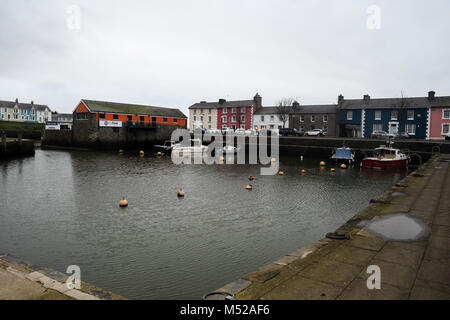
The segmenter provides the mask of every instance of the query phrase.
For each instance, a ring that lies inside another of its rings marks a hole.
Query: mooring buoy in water
[[[271,158],[271,163],[275,163],[277,161],[276,158]]]
[[[321,161],[320,164],[320,166],[324,166],[327,164],[323,161]]]
[[[278,175],[279,174],[280,175],[284,175],[284,171],[279,171]]]
[[[335,172],[335,168],[331,168],[330,170],[331,172]]]
[[[121,201],[120,199],[119,206],[122,207],[126,207],[128,206],[128,202],[124,197]]]
[[[222,163],[225,159],[222,155],[219,159],[219,161],[222,161]]]
[[[120,149],[119,148],[119,152],[120,154],[124,153],[124,150]]]
[[[252,185],[248,184],[250,185],[248,185],[245,187],[247,190],[251,190],[252,189]]]
[[[140,156],[143,157],[144,157],[144,151],[141,150],[140,152]]]
[[[157,152],[157,156],[160,157],[162,156],[162,153],[161,152]]]
[[[184,197],[185,194],[183,190],[181,189],[180,189],[177,194],[178,197]]]
[[[301,172],[302,174],[306,174],[306,170],[304,169],[302,169]]]
[[[248,178],[250,181],[254,181],[258,179],[257,178],[253,176],[251,176]]]
[[[345,164],[341,164],[340,168],[343,169],[347,169],[347,165]]]

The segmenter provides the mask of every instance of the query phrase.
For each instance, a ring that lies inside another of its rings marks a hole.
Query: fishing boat
[[[393,148],[390,144],[390,146],[381,145],[381,146],[375,149],[373,157],[367,157],[362,160],[362,167],[377,169],[402,168],[406,167],[410,160],[409,156],[403,153],[398,149]]]
[[[336,149],[334,154],[332,155],[331,159],[337,162],[338,163],[345,163],[349,164],[349,165],[354,163],[354,152],[353,154],[351,148],[346,147],[342,147]]]

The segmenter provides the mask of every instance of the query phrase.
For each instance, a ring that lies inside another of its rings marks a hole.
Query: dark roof
[[[81,101],[86,105],[91,112],[105,112],[127,114],[144,115],[161,116],[168,117],[187,118],[179,109],[162,107],[149,106],[145,105],[129,104],[112,102],[98,101],[82,99]]]
[[[0,107],[14,108],[14,107],[16,104],[16,102],[14,101],[0,101]],[[46,109],[50,109],[47,105],[33,104],[35,110],[43,111]],[[29,110],[27,109],[31,109],[31,103],[24,103],[18,102],[19,108]]]
[[[189,107],[189,109],[206,108],[213,108],[234,107],[245,107],[252,106],[253,104],[253,100],[237,100],[235,101],[226,101],[222,103],[218,102],[220,101],[214,102],[204,102],[196,103]]]
[[[253,113],[256,115],[276,114],[278,114],[277,107],[262,107],[258,109]]]
[[[342,109],[363,109],[361,108],[370,109],[394,109],[400,107],[402,98],[384,98],[374,99],[370,98],[367,102],[363,99],[344,99],[342,103],[339,108]],[[406,108],[417,108],[440,107],[446,107],[450,106],[450,96],[444,96],[440,97],[436,97],[432,100],[429,100],[428,97],[418,97],[404,98],[407,104]]]

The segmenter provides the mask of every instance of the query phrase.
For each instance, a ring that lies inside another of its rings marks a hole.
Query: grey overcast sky
[[[0,100],[36,101],[60,112],[71,112],[81,98],[176,107],[186,113],[191,104],[203,100],[214,101],[220,98],[231,100],[251,99],[257,91],[262,97],[264,106],[274,105],[282,97],[295,97],[302,104],[336,103],[338,94],[342,93],[347,98],[360,98],[366,93],[374,97],[399,97],[402,90],[406,96],[422,96],[434,89],[437,95],[450,95],[449,79],[450,73],[450,0],[411,1],[319,0],[304,1],[188,0],[143,1],[131,0],[86,1],[70,0],[0,0]],[[379,14],[371,8],[372,4],[381,10]]]

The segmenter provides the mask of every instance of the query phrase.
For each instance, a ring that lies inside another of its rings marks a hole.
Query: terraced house
[[[410,138],[421,139],[429,139],[431,134],[439,137],[442,135],[435,133],[432,129],[433,125],[430,118],[430,113],[437,108],[441,107],[450,106],[450,102],[449,97],[435,97],[435,91],[429,91],[428,96],[422,97],[381,98],[373,99],[368,95],[364,95],[362,99],[345,99],[341,94],[338,99],[338,119],[341,137],[370,137],[372,132],[381,130],[393,134],[407,133]],[[439,126],[438,123],[433,126]]]
[[[189,119],[190,117],[189,128],[192,132],[195,128],[210,129],[221,129],[225,127],[235,129],[241,128],[247,130],[252,128],[253,114],[261,105],[262,97],[257,93],[252,100],[243,100],[227,101],[224,99],[220,99],[216,102],[209,102],[203,101],[194,104],[189,107]]]
[[[50,108],[46,105],[34,104],[34,102],[26,103],[19,102],[16,97],[15,101],[0,101],[0,120],[22,122],[40,123],[44,123],[51,120],[51,112]]]

